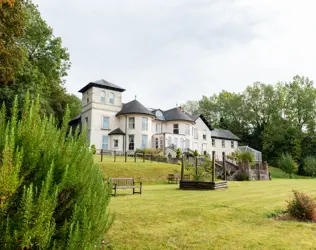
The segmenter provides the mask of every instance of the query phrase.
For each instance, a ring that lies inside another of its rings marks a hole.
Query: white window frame
[[[161,135],[160,140],[160,148],[163,148],[163,137]]]
[[[128,128],[131,129],[135,129],[135,117],[129,117],[128,120]]]
[[[190,124],[185,124],[185,133],[186,135],[190,135]]]
[[[226,146],[225,140],[222,140],[222,148],[225,148]]]
[[[117,139],[113,139],[113,146],[114,148],[118,148],[119,146],[119,140]],[[117,141],[117,145],[115,145],[116,143]]]
[[[101,103],[104,103],[105,105],[106,99],[106,92],[105,91],[101,91],[101,95],[100,99]]]
[[[157,138],[155,138],[155,148],[158,149],[159,147],[159,139]]]
[[[102,129],[109,130],[110,128],[110,118],[106,116],[103,116],[102,119]],[[104,118],[107,118],[108,120],[108,127],[106,127],[108,128],[104,127]]]
[[[109,103],[113,105],[114,105],[115,100],[115,96],[113,92],[110,92],[109,95]]]
[[[141,147],[144,151],[145,148],[147,148],[148,136],[149,135],[145,135],[143,134],[141,138]]]
[[[103,135],[102,138],[102,149],[104,150],[108,150],[109,148],[109,139],[108,135]],[[104,138],[107,138],[106,143],[104,142]]]
[[[212,146],[214,146],[215,148],[216,144],[216,140],[212,138]]]
[[[203,130],[203,140],[207,140],[207,131],[205,130]]]
[[[177,123],[173,124],[173,134],[179,134],[179,125],[180,124]],[[177,128],[174,127],[177,126]],[[175,132],[176,130],[177,132],[178,133]]]
[[[231,141],[231,148],[235,148],[235,144],[234,141]]]
[[[130,151],[134,151],[135,149],[135,135],[128,135],[128,150]],[[131,144],[133,146],[131,150]],[[133,140],[130,139],[133,138]]]
[[[142,131],[148,131],[148,118],[146,117],[142,117]]]
[[[162,124],[158,123],[156,125],[156,133],[161,133],[161,125]]]
[[[199,129],[195,128],[194,127],[193,134],[194,139],[198,139],[198,130]]]

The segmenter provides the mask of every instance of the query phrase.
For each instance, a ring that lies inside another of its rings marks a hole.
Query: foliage
[[[4,105],[0,113],[0,154],[2,158],[0,165],[0,249],[94,249],[94,244],[101,242],[111,222],[108,211],[108,207],[111,195],[111,188],[104,181],[101,171],[94,163],[93,157],[86,142],[86,127],[79,136],[77,130],[74,137],[68,130],[69,111],[65,114],[62,127],[58,129],[53,117],[41,116],[41,109],[39,97],[35,102],[31,102],[27,93],[22,111],[21,119],[18,118],[18,102],[16,97],[8,122],[4,117],[6,113]]]
[[[249,181],[249,176],[246,172],[242,171],[241,171],[237,174],[236,175],[236,180],[239,181]]]
[[[316,90],[313,86],[313,82],[309,78],[301,76],[294,76],[292,80],[288,82],[280,82],[273,85],[259,82],[255,82],[240,93],[236,93],[225,91],[209,96],[203,96],[197,107],[187,109],[195,113],[202,113],[213,126],[230,130],[240,138],[242,143],[263,152],[263,160],[268,160],[271,164],[276,164],[279,157],[284,153],[288,153],[302,166],[302,160],[305,156],[310,155],[316,156],[315,147],[314,147],[316,135]],[[188,107],[196,102],[190,101]]]
[[[290,154],[283,154],[279,157],[278,162],[278,167],[283,171],[288,174],[289,174],[289,177],[292,178],[292,174],[296,172],[298,168],[298,166],[296,162],[294,160]]]
[[[240,163],[242,162],[249,161],[247,162],[251,163],[255,162],[255,158],[253,153],[250,151],[242,151],[236,150],[238,151],[233,152],[226,157],[229,159],[234,160]]]
[[[197,150],[194,150],[194,155],[195,157],[199,156],[199,154]]]
[[[93,145],[91,145],[91,153],[95,155],[96,153],[96,147],[93,143]]]
[[[181,156],[181,149],[179,148],[177,148],[176,153],[176,157],[178,160]]]
[[[53,31],[42,18],[36,6],[29,0],[16,0],[13,8],[5,7],[1,10],[0,14],[0,30],[5,32],[0,32],[0,98],[0,103],[5,102],[9,113],[13,104],[14,96],[18,95],[19,103],[22,103],[25,95],[28,89],[33,99],[40,94],[41,100],[42,112],[48,115],[53,114],[58,120],[60,126],[67,106],[71,109],[71,116],[73,117],[79,114],[81,109],[81,103],[79,99],[74,96],[68,94],[63,86],[65,77],[70,66],[69,55],[67,49],[63,47],[61,38],[54,36]],[[5,45],[1,45],[2,41]]]
[[[303,163],[304,172],[308,175],[312,177],[315,177],[316,175],[316,157],[312,156],[308,156],[304,158]]]
[[[316,204],[314,200],[309,196],[303,193],[293,190],[294,196],[292,200],[288,202],[288,204],[287,209],[290,215],[297,219],[302,220],[316,221]]]
[[[160,153],[161,153],[162,150],[159,148],[145,148],[144,150],[145,154],[149,154],[158,155]]]
[[[143,154],[144,152],[144,150],[138,148],[138,149],[135,150],[135,153],[138,154]]]
[[[23,63],[23,51],[21,43],[16,42],[24,35],[24,12],[22,6],[22,0],[17,0],[14,4],[14,1],[10,0],[0,0],[0,31],[1,29],[0,36],[0,86],[3,85],[12,84],[14,78],[15,72],[21,68]]]

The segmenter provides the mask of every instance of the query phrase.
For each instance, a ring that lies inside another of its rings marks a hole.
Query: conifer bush
[[[11,117],[6,118],[6,110],[3,105],[0,114],[0,249],[95,249],[93,245],[99,245],[111,223],[111,218],[108,211],[111,193],[109,186],[104,181],[100,169],[94,164],[93,157],[86,142],[86,129],[79,134],[78,130],[74,134],[68,129],[69,111],[64,117],[62,127],[58,129],[53,118],[42,116],[39,98],[32,103],[27,93],[21,115],[18,111],[17,98],[11,111]]]

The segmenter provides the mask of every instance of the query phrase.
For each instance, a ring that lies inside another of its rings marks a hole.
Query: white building
[[[182,111],[180,107],[173,108],[165,111],[158,109],[149,109],[145,107],[136,99],[123,105],[122,100],[122,93],[126,90],[104,80],[99,80],[88,84],[79,91],[82,93],[82,112],[80,116],[73,119],[70,124],[74,125],[78,122],[88,126],[88,138],[90,145],[95,145],[97,150],[103,149],[104,150],[126,152],[147,148],[161,148],[165,153],[168,148],[179,148],[183,150],[197,150],[200,154],[209,153],[215,150],[217,155],[221,155],[224,150],[227,153],[234,151],[233,149],[237,149],[239,138],[233,135],[230,131],[223,133],[219,130],[212,130],[211,126],[202,115],[190,115]],[[221,146],[223,142],[221,141],[225,141],[225,146]]]

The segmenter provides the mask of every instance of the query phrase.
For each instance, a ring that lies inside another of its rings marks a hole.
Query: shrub
[[[92,145],[91,146],[91,152],[92,154],[96,154],[96,148],[94,144]]]
[[[136,149],[135,152],[135,153],[139,153],[140,154],[144,153],[144,150],[140,149]]]
[[[176,157],[178,160],[181,156],[181,150],[179,147],[176,152]]]
[[[241,172],[243,171],[239,172],[240,173],[236,174],[236,180],[239,181],[249,181],[249,175],[245,172]]]
[[[158,148],[145,148],[144,150],[145,154],[151,154],[156,155],[160,153],[161,151],[161,149],[160,148],[156,149]]]
[[[297,163],[293,160],[292,156],[288,154],[282,154],[278,160],[278,162],[277,164],[280,169],[286,173],[289,174],[289,177],[292,178],[292,174],[297,171],[298,167]]]
[[[308,175],[312,177],[315,177],[316,175],[316,158],[312,156],[308,156],[304,158],[303,162],[303,166],[304,172]]]
[[[294,196],[292,200],[288,202],[287,210],[291,216],[292,215],[295,218],[302,220],[316,221],[316,204],[312,198],[305,194],[300,192],[296,191],[293,190]]]
[[[228,155],[227,156],[228,159],[234,160],[238,162],[242,162],[247,161],[250,163],[251,163],[255,162],[255,158],[253,153],[250,151],[236,151]]]
[[[29,95],[27,93],[22,113],[19,121],[17,99],[15,99],[11,117],[6,122],[5,115],[6,111],[4,105],[0,114],[0,153],[1,157],[0,166],[0,249],[95,249],[93,245],[100,243],[110,225],[111,220],[109,216],[108,209],[111,193],[109,185],[104,182],[102,173],[94,163],[93,158],[86,141],[86,127],[80,134],[78,129],[72,137],[71,129],[67,135],[69,116],[69,110],[67,111],[61,128],[57,128],[56,123],[52,117],[42,117],[39,98],[35,103],[30,104]]]
[[[199,156],[199,154],[197,150],[194,150],[194,155],[195,157]]]

